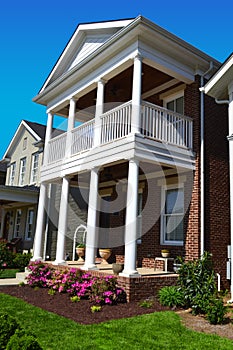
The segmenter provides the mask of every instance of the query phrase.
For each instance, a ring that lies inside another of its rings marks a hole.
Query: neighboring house
[[[5,184],[6,176],[7,167],[6,164],[4,164],[0,163],[0,185],[4,185]],[[2,215],[2,204],[0,199],[0,231],[1,233],[1,229]]]
[[[188,260],[200,257],[206,249],[212,253],[216,271],[220,276],[222,288],[230,286],[226,278],[227,247],[230,243],[229,218],[228,164],[227,129],[227,110],[199,90],[221,65],[218,61],[143,17],[139,16],[132,19],[79,25],[33,102],[47,106],[48,119],[45,146],[44,162],[41,171],[41,184],[33,259],[40,259],[45,253],[53,259],[55,264],[65,264],[66,253],[72,254],[72,240],[75,230],[70,228],[69,212],[76,212],[76,227],[82,222],[87,225],[85,265],[86,270],[97,269],[95,258],[98,253],[97,248],[109,247],[113,249],[111,259],[124,262],[124,269],[121,276],[129,277],[140,277],[137,268],[141,266],[154,267],[155,257],[161,256],[161,249],[168,248],[172,258],[181,255]],[[54,235],[46,235],[46,212],[48,187],[54,182],[62,186],[57,218],[54,223]],[[67,131],[59,136],[52,136],[53,121],[57,115],[67,120]],[[69,201],[72,191],[78,207],[74,209]],[[79,216],[77,208],[82,210],[83,218]],[[55,249],[51,254],[52,244]]]
[[[44,141],[46,126],[36,123],[22,120],[3,157],[0,164],[7,167],[7,171],[4,184],[0,184],[0,198],[2,218],[1,219],[1,236],[7,240],[13,242],[18,242],[18,249],[23,250],[28,250],[33,248],[33,243],[39,191],[40,179],[40,168],[42,164]]]
[[[231,248],[229,246],[229,274],[231,274],[231,301],[233,301],[233,247],[232,249],[233,241],[233,54],[231,54],[220,67],[218,70],[205,85],[201,90],[206,94],[214,98],[217,104],[222,104],[228,106],[228,130],[225,135],[229,142],[229,161],[230,163],[229,168],[230,190],[230,210],[231,232],[231,238],[229,244]],[[225,119],[225,115],[220,114],[219,117],[220,120]]]

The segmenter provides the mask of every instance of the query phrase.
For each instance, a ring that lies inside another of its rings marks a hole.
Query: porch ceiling
[[[133,65],[131,66],[118,74],[108,81],[106,82],[104,99],[105,103],[105,112],[111,109],[120,103],[122,103],[132,100]],[[146,64],[143,64],[142,69],[142,89],[141,93],[149,95],[148,101],[154,103],[154,101],[158,101],[158,93],[166,92],[169,88],[165,83],[171,82],[172,87],[182,84],[182,82],[177,81],[172,77]],[[95,88],[78,99],[76,105],[76,119],[83,122],[93,118],[95,113],[95,109],[97,89]],[[68,104],[57,113],[58,114],[68,117],[69,111],[69,104]],[[84,111],[85,113],[80,113],[80,111]]]

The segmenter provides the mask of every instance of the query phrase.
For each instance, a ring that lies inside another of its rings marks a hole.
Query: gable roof
[[[69,98],[74,94],[74,90],[84,86],[87,92],[94,88],[95,81],[99,76],[96,77],[94,73],[101,74],[105,63],[105,77],[107,81],[111,75],[108,69],[108,65],[110,61],[115,64],[115,70],[120,59],[126,67],[130,62],[131,55],[137,48],[140,52],[139,44],[149,43],[157,58],[157,65],[161,67],[161,62],[170,69],[170,64],[175,67],[174,62],[178,62],[186,68],[182,71],[178,68],[176,74],[189,83],[193,80],[197,70],[205,73],[212,61],[215,70],[220,66],[220,62],[173,34],[169,32],[141,15],[140,15],[135,18],[123,20],[84,24],[80,24],[75,31],[39,92],[33,99],[34,102],[48,106],[51,101],[56,101],[56,98],[62,95],[65,102],[65,97]],[[150,55],[145,48],[144,53],[150,61]],[[168,63],[164,57],[171,58],[171,62]],[[85,80],[88,75],[92,79],[88,82]],[[123,51],[125,56],[121,56]]]
[[[42,124],[37,123],[25,120],[23,120],[29,127],[30,129],[34,131],[34,133],[38,135],[41,140],[45,140],[46,126]]]
[[[217,71],[205,85],[203,89],[205,93],[212,97],[216,99],[227,100],[228,100],[229,96],[228,91],[228,85],[233,82],[233,53],[231,53],[223,63],[221,66]]]
[[[108,40],[117,32],[132,22],[134,18],[129,19],[118,20],[97,22],[87,23],[82,23],[77,26],[74,32],[66,46],[55,64],[53,68],[42,87],[39,93],[41,92],[61,75],[66,71],[70,70],[81,61],[86,57],[96,50],[101,46]]]
[[[3,160],[8,158],[8,155],[10,151],[17,143],[23,130],[24,129],[25,129],[34,137],[35,141],[36,142],[40,141],[44,142],[45,134],[46,130],[46,126],[38,123],[26,121],[27,120],[22,120],[17,129],[5,153],[3,157]]]

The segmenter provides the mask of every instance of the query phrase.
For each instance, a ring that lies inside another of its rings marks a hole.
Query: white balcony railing
[[[72,136],[71,151],[71,155],[73,155],[85,150],[91,149],[93,145],[94,125],[95,120],[93,118],[92,120],[81,125],[72,130]]]
[[[107,112],[101,116],[101,144],[104,144],[120,138],[124,137],[130,133],[131,129],[131,116],[132,104],[130,100],[129,102],[128,102],[117,107]]]
[[[66,147],[66,139],[67,133],[64,133],[50,140],[48,146],[48,163],[51,163],[59,160],[64,159],[65,155]]]
[[[187,117],[158,106],[142,101],[142,114],[141,133],[146,137],[154,139],[163,142],[181,147],[192,149],[193,126],[193,122],[191,118]]]
[[[179,114],[168,110],[159,106],[143,101],[141,108],[141,133],[144,137],[176,146],[192,149],[193,123],[191,118]],[[48,164],[65,158],[68,154],[72,156],[89,149],[93,148],[94,130],[95,121],[94,119],[77,127],[71,131],[71,152],[66,154],[67,132],[50,140],[48,149]],[[105,113],[100,117],[101,121],[100,125],[101,129],[101,144],[105,144],[124,137],[128,135],[131,131],[132,102],[130,101]]]

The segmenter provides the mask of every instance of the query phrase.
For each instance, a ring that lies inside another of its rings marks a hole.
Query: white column
[[[68,207],[69,187],[69,179],[65,177],[63,179],[61,196],[59,214],[58,228],[57,239],[56,255],[56,259],[53,264],[56,265],[64,265],[66,264],[65,257],[65,238],[67,230]]]
[[[142,58],[140,54],[137,54],[134,59],[133,79],[132,94],[132,117],[131,132],[134,133],[140,133],[141,115],[141,95],[142,75]]]
[[[229,90],[229,99],[228,120],[228,125],[229,131],[228,129],[229,134],[228,138],[229,142],[229,167],[230,187],[230,220],[231,240],[231,284],[230,288],[231,296],[231,302],[233,302],[233,83],[231,87]]]
[[[53,124],[53,114],[50,112],[48,112],[47,119],[47,123],[45,139],[44,152],[44,159],[43,163],[46,165],[48,161],[49,157],[49,150],[48,145],[50,140],[51,140]]]
[[[84,270],[92,270],[97,269],[95,262],[95,255],[97,244],[97,220],[98,198],[98,176],[99,178],[98,172],[99,168],[95,168],[91,170],[90,184],[89,197],[88,209],[87,228],[86,244],[85,257],[85,263],[83,267]]]
[[[41,260],[42,258],[42,242],[43,234],[45,227],[46,208],[47,202],[47,186],[45,183],[41,183],[40,187],[40,191],[38,207],[37,216],[36,228],[35,233],[33,251],[33,256],[32,261]]]
[[[95,128],[94,141],[94,145],[95,147],[99,145],[100,145],[101,139],[101,121],[100,116],[103,114],[104,110],[104,91],[105,81],[102,79],[98,81],[97,88],[96,110],[95,115]]]
[[[69,157],[71,154],[72,140],[72,136],[71,132],[74,128],[75,122],[76,102],[77,101],[73,98],[71,98],[70,101],[69,112],[68,121],[67,132],[66,149],[66,157]]]
[[[129,161],[128,177],[127,196],[126,212],[125,233],[125,252],[124,271],[119,275],[130,277],[136,277],[140,276],[136,268],[136,256],[137,256],[136,252],[137,246],[136,242],[137,238],[137,213],[138,191],[139,162],[137,160],[133,159]]]

